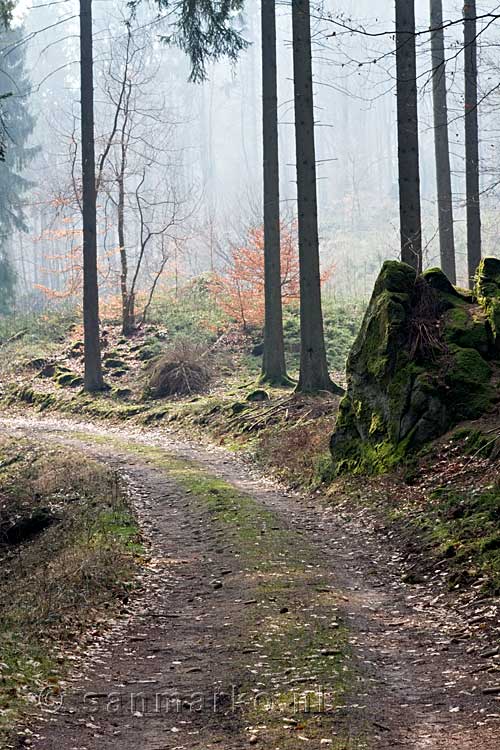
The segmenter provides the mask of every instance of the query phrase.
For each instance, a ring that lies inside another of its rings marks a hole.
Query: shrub
[[[208,350],[185,341],[179,341],[163,355],[156,359],[151,369],[145,396],[152,398],[159,398],[175,395],[187,395],[200,392],[207,386],[211,379],[212,370]]]

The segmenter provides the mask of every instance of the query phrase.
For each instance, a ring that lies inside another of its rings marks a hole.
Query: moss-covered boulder
[[[500,354],[500,259],[490,257],[482,259],[478,269],[476,284],[476,293],[477,299],[486,314],[494,341],[496,353]]]
[[[135,346],[131,349],[136,355],[139,360],[147,362],[162,354],[164,351],[164,346],[160,340],[156,337],[150,337],[142,343]]]
[[[84,352],[84,341],[77,341],[71,345],[68,351],[68,356],[74,358],[78,358],[83,356]]]
[[[465,306],[456,306],[446,312],[443,321],[443,333],[445,342],[450,345],[456,345],[463,348],[476,350],[487,359],[494,356],[494,342],[490,326],[487,325],[487,316],[485,311],[477,304],[474,308]]]
[[[478,417],[489,409],[496,396],[493,374],[499,365],[491,319],[491,288],[477,297],[454,288],[440,269],[432,269],[419,276],[409,265],[389,260],[383,265],[359,333],[350,353],[347,364],[347,392],[340,405],[335,431],[331,440],[331,451],[337,472],[382,471],[397,463],[407,454],[440,435],[462,420]]]

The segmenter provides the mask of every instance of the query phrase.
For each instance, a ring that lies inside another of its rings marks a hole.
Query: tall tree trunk
[[[122,163],[120,173],[118,176],[118,194],[117,217],[117,228],[121,267],[120,278],[120,284],[122,307],[122,332],[124,336],[129,336],[132,332],[134,328],[134,320],[130,310],[131,300],[127,287],[128,267],[127,253],[125,243],[125,190],[124,179],[125,181],[123,154],[122,155]]]
[[[479,179],[479,163],[477,73],[477,37],[476,4],[475,0],[466,0],[463,10],[464,26],[464,68],[465,90],[465,157],[466,181],[467,246],[468,275],[472,287],[474,281],[474,277],[481,258],[481,225]]]
[[[452,195],[448,126],[448,118],[445,53],[443,23],[442,0],[430,0],[431,49],[433,78],[433,101],[434,135],[439,229],[440,255],[442,269],[452,283],[456,284],[456,271]]]
[[[122,305],[122,332],[124,336],[129,336],[134,330],[135,326],[134,293],[128,291],[128,262],[126,245],[125,240],[125,178],[127,155],[127,142],[125,136],[125,121],[121,130],[120,157],[120,169],[117,180],[118,188],[117,219],[117,227],[121,269],[120,278],[120,285]],[[128,116],[128,100],[125,106],[125,116]]]
[[[93,85],[92,4],[92,0],[80,0],[81,104],[82,189],[83,247],[83,311],[84,333],[84,388],[88,391],[95,391],[104,388],[102,372],[99,330],[99,311],[97,269],[96,204],[95,163],[94,136]]]
[[[300,280],[300,313],[301,335],[300,373],[297,391],[314,392],[321,390],[338,391],[338,387],[334,385],[329,376],[325,347],[321,298],[317,202],[312,71],[310,17],[310,0],[292,0],[293,55],[297,189]]]
[[[422,268],[421,223],[418,128],[416,65],[415,18],[414,0],[396,0],[396,55],[397,101],[398,153],[401,246],[401,259],[420,272]]]
[[[280,236],[279,169],[278,134],[277,81],[275,0],[261,0],[262,50],[263,154],[263,189],[265,311],[264,346],[261,379],[278,385],[287,379],[284,351],[282,308]]]

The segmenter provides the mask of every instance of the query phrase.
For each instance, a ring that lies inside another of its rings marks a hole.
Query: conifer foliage
[[[11,257],[10,239],[14,231],[28,231],[22,196],[32,185],[23,175],[24,169],[38,151],[30,142],[35,122],[30,110],[27,94],[31,85],[25,70],[25,46],[18,44],[23,35],[22,26],[14,29],[6,28],[0,32],[0,111],[2,131],[2,162],[0,170],[0,313],[8,312],[12,300],[15,283],[15,277]],[[3,5],[0,12],[2,20],[4,20]]]

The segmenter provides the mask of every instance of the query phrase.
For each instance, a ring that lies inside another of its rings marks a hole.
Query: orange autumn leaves
[[[249,229],[245,246],[232,247],[230,262],[225,270],[213,275],[211,287],[218,304],[229,317],[238,321],[245,330],[250,326],[260,326],[264,322],[264,233],[262,227]],[[281,225],[281,285],[283,304],[289,304],[299,299],[299,271],[298,252],[293,230]]]

